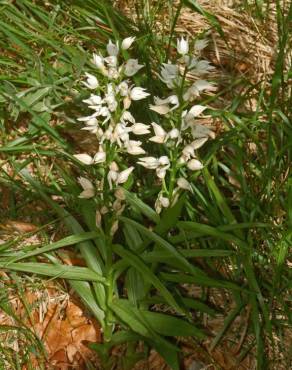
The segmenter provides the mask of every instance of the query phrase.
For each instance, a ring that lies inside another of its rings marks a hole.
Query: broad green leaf
[[[175,204],[174,206],[166,209],[162,214],[161,218],[159,222],[156,226],[154,230],[157,234],[162,235],[166,233],[167,231],[176,226],[176,224],[181,214],[185,201],[186,197],[184,193]]]
[[[236,252],[227,250],[205,249],[191,249],[183,250],[181,249],[180,251],[182,255],[186,258],[200,258],[223,257],[228,257],[234,255],[235,253]],[[155,250],[151,252],[145,253],[142,256],[143,260],[149,262],[165,262],[166,258],[170,260],[175,258],[167,251],[163,250]]]
[[[158,214],[150,207],[141,200],[134,194],[124,189],[123,190],[125,193],[126,199],[129,204],[133,207],[137,209],[144,215],[149,219],[156,223],[160,222],[160,218]]]
[[[169,366],[174,370],[179,370],[179,367],[177,354],[179,350],[178,348],[166,340],[154,331],[152,329],[149,325],[148,320],[142,315],[138,309],[131,305],[129,301],[119,299],[121,300],[115,300],[113,303],[112,309],[130,326],[133,331],[137,332],[141,335],[142,332],[147,335],[143,335],[146,337],[145,341],[152,345],[163,357]]]
[[[177,261],[180,265],[184,267],[187,272],[188,270],[188,272],[196,275],[198,272],[196,268],[191,264],[190,264],[184,256],[172,245],[167,241],[155,233],[151,231],[142,225],[136,222],[125,217],[120,217],[121,221],[132,225],[143,234],[150,239],[169,252]]]
[[[160,313],[143,310],[139,310],[141,315],[145,317],[153,331],[155,331],[159,334],[165,336],[194,336],[200,339],[205,339],[206,335],[203,331],[199,329],[192,324],[182,319],[172,316]]]
[[[232,282],[224,280],[214,279],[211,278],[207,276],[203,276],[197,275],[198,276],[193,276],[181,273],[167,273],[161,272],[160,276],[167,281],[171,281],[179,283],[192,283],[197,284],[201,286],[205,286],[223,288],[228,290],[241,291],[247,291],[247,289],[241,287]]]
[[[97,237],[100,234],[96,232],[84,232],[84,233],[72,235],[56,242],[47,245],[30,252],[25,252],[20,254],[19,256],[13,257],[8,261],[7,265],[8,267],[10,262],[14,262],[34,256],[49,252],[57,249],[62,248],[69,246]]]
[[[103,328],[104,326],[104,321],[105,315],[103,310],[97,305],[96,300],[89,283],[86,281],[69,280],[70,284],[75,291],[83,302],[90,310],[102,326]]]
[[[226,233],[223,232],[214,227],[204,224],[188,221],[179,221],[177,224],[179,229],[181,229],[185,231],[197,232],[200,236],[210,236],[236,244],[239,248],[243,251],[249,250],[248,246],[245,242],[234,235]]]
[[[114,252],[116,253],[128,262],[130,266],[132,266],[136,269],[143,275],[145,280],[151,283],[160,293],[165,299],[168,304],[179,312],[183,312],[182,311],[178,304],[172,295],[158,278],[151,270],[143,261],[143,260],[132,252],[128,250],[126,250],[123,246],[119,245],[114,245],[113,248]]]
[[[130,267],[128,270],[126,275],[125,286],[129,300],[133,303],[136,304],[136,302],[142,299],[145,295],[145,284],[143,274],[133,267]]]
[[[83,280],[101,282],[105,283],[105,278],[89,269],[84,267],[71,266],[63,265],[55,265],[43,263],[37,263],[33,262],[29,263],[10,263],[7,267],[7,263],[0,263],[0,268],[4,269],[8,268],[9,270],[18,271],[49,276],[56,278],[61,278],[75,280]]]

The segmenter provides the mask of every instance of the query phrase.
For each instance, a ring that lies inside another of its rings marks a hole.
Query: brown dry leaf
[[[98,324],[89,319],[82,308],[75,302],[74,298],[64,293],[61,294],[55,286],[47,287],[42,291],[34,291],[27,289],[25,292],[25,299],[31,310],[30,318],[27,318],[26,312],[22,302],[16,295],[11,295],[11,303],[17,316],[29,327],[31,328],[42,341],[47,352],[47,360],[49,368],[66,370],[70,368],[83,369],[86,360],[95,360],[95,354],[82,343],[95,342],[101,342],[101,337],[100,328]],[[0,311],[0,324],[12,324],[12,319]],[[39,368],[36,360],[32,355],[31,360],[35,369]],[[26,370],[25,366],[22,370]]]
[[[34,232],[38,230],[38,227],[32,223],[17,221],[10,220],[6,222],[5,227],[5,228],[13,230],[19,233],[25,233]]]

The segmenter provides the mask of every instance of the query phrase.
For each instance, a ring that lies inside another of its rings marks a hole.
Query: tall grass
[[[144,81],[149,91],[156,91],[158,87],[153,79],[157,62],[164,61],[174,40],[160,36],[155,31],[155,10],[166,7],[163,1],[156,2],[157,9],[148,7],[148,2],[136,2],[137,20],[131,21],[117,11],[106,1],[53,1],[50,5],[23,0],[0,4],[0,66],[1,76],[0,95],[1,161],[0,186],[10,188],[10,207],[1,213],[3,218],[20,217],[29,201],[42,201],[51,209],[46,221],[57,218],[65,225],[70,236],[54,243],[35,249],[28,247],[22,251],[15,251],[9,243],[0,247],[0,269],[65,278],[103,327],[105,344],[93,346],[103,360],[105,368],[112,366],[108,358],[111,347],[118,344],[142,341],[159,352],[173,369],[179,369],[180,343],[170,337],[191,336],[194,344],[199,343],[207,336],[203,317],[217,315],[220,307],[212,307],[207,293],[214,287],[233,302],[232,309],[223,300],[224,324],[212,339],[211,350],[220,345],[236,317],[243,316],[247,323],[246,334],[252,338],[253,347],[245,340],[240,348],[238,358],[239,364],[250,351],[255,356],[258,369],[278,367],[277,356],[285,350],[285,343],[280,340],[291,323],[289,296],[291,280],[287,264],[292,237],[292,188],[291,165],[292,144],[291,107],[291,66],[287,57],[291,43],[292,4],[285,11],[277,1],[278,40],[274,74],[271,81],[255,84],[244,80],[247,88],[228,105],[212,111],[213,118],[221,121],[224,129],[202,152],[205,168],[192,184],[194,195],[182,197],[175,207],[165,211],[161,216],[131,193],[127,193],[128,208],[120,220],[120,232],[116,238],[109,237],[109,230],[97,231],[95,223],[95,203],[78,199],[78,190],[74,178],[84,170],[76,161],[70,166],[65,163],[72,158],[72,146],[81,144],[74,120],[81,107],[77,84],[85,69],[89,68],[86,52],[104,48],[108,37],[119,39],[135,33],[140,41],[136,53],[148,70],[148,81]],[[87,267],[61,266],[57,250],[75,244],[84,259]],[[205,11],[193,0],[179,2],[181,7],[186,6],[204,15],[221,36],[225,37],[216,16]],[[188,283],[201,288],[200,298],[191,300],[184,287]],[[178,16],[169,1],[170,22],[166,27],[172,36]],[[265,22],[264,9],[258,0],[255,4],[260,22]],[[252,111],[240,109],[251,99],[256,99],[256,109]],[[38,254],[47,257],[47,264],[37,262]],[[152,308],[160,307],[173,314],[168,316]],[[61,204],[52,200],[52,195],[61,197]],[[34,167],[34,177],[27,170],[28,166]],[[290,367],[288,356],[283,363]],[[120,327],[121,331],[113,331],[113,327]],[[68,142],[68,133],[73,141]]]

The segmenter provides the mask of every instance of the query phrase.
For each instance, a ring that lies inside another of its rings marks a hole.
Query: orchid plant
[[[120,213],[125,209],[122,204],[124,199],[123,186],[133,177],[132,182],[143,186],[141,166],[150,172],[154,172],[159,186],[155,207],[157,214],[163,209],[174,205],[181,191],[192,191],[192,186],[189,180],[193,172],[201,170],[204,166],[198,157],[197,150],[215,135],[209,128],[201,124],[199,119],[208,107],[197,104],[201,93],[216,90],[215,85],[202,78],[213,69],[208,61],[201,59],[200,53],[207,45],[207,40],[196,40],[191,53],[188,39],[182,38],[177,40],[176,55],[173,60],[162,64],[159,77],[167,96],[162,97],[152,96],[143,87],[135,85],[135,75],[143,72],[144,65],[129,57],[129,51],[135,41],[135,37],[127,37],[121,43],[109,41],[107,45],[107,55],[93,54],[92,63],[96,70],[96,74],[86,73],[82,84],[90,91],[90,96],[83,101],[90,111],[89,115],[76,119],[84,124],[83,130],[88,131],[89,135],[96,135],[99,143],[98,152],[93,155],[86,153],[75,154],[75,158],[87,166],[98,166],[100,177],[93,183],[86,178],[80,176],[78,180],[83,190],[80,194],[79,198],[91,198],[98,194],[100,200],[97,218],[99,224],[102,215],[110,210]],[[156,112],[157,122],[137,122],[132,109],[132,102],[150,98],[149,110]]]

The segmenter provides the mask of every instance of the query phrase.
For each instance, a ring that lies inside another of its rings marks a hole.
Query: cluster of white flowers
[[[194,171],[202,169],[203,165],[197,157],[196,151],[205,144],[209,137],[213,137],[213,132],[205,126],[198,123],[197,119],[207,107],[197,104],[193,105],[193,101],[199,98],[201,93],[214,90],[214,85],[201,78],[213,69],[208,61],[200,59],[200,53],[207,45],[206,40],[197,40],[194,45],[194,54],[190,54],[190,46],[187,40],[183,38],[177,41],[177,49],[178,57],[175,63],[168,62],[162,65],[159,77],[171,92],[167,98],[154,97],[150,109],[158,114],[157,122],[145,123],[137,122],[130,110],[132,102],[144,99],[150,95],[145,89],[134,84],[132,77],[144,67],[137,59],[127,58],[129,49],[135,40],[135,37],[128,37],[120,43],[110,41],[107,45],[107,56],[94,54],[92,61],[98,72],[99,78],[89,73],[85,73],[85,80],[81,83],[89,89],[91,93],[89,97],[83,101],[93,113],[77,119],[85,125],[82,129],[96,135],[99,141],[99,151],[93,155],[85,153],[75,154],[76,159],[87,165],[97,164],[103,166],[104,172],[104,179],[100,182],[110,191],[119,187],[126,182],[135,169],[133,163],[150,170],[155,170],[157,181],[161,186],[155,205],[158,214],[163,207],[168,207],[175,202],[180,189],[192,191],[192,186],[186,178],[186,171]],[[88,180],[82,177],[78,180],[83,190],[79,197],[88,198],[95,196],[96,192],[93,184]],[[157,149],[153,146],[149,157],[143,144],[152,143],[161,145]],[[161,155],[156,157],[152,156],[155,152]],[[194,82],[189,83],[189,75]],[[131,160],[128,155],[134,156]]]

